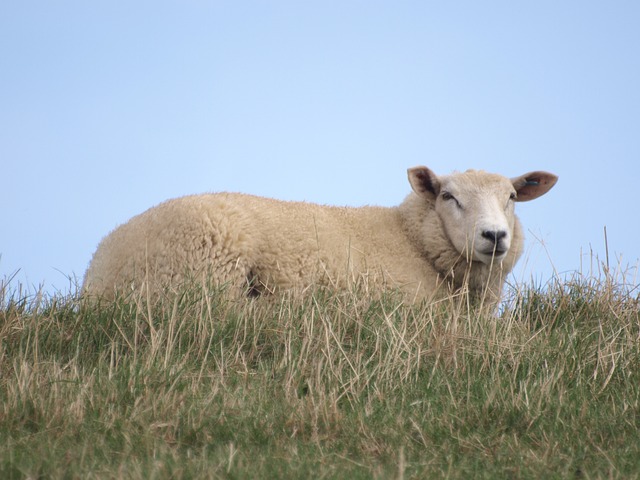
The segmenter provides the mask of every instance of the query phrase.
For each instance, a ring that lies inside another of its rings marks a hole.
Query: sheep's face
[[[556,175],[544,172],[534,172],[512,179],[499,175],[470,170],[466,172],[438,177],[426,167],[416,167],[408,171],[410,183],[416,193],[431,200],[444,228],[445,233],[455,248],[468,260],[479,261],[486,264],[499,263],[506,257],[511,246],[516,219],[514,211],[515,202],[531,200],[544,194],[557,182]]]

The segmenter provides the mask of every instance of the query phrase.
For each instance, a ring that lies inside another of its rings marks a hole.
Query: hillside
[[[0,478],[637,478],[640,473],[640,311],[638,291],[605,271],[596,277],[577,276],[540,287],[514,286],[498,317],[467,310],[464,299],[451,299],[438,305],[402,306],[392,294],[374,301],[362,290],[338,293],[318,290],[299,298],[228,303],[221,294],[193,287],[176,299],[147,305],[142,294],[95,306],[76,295],[45,297],[24,293],[21,286],[5,281],[0,292]]]

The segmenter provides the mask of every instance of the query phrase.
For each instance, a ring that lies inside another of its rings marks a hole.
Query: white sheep
[[[514,211],[514,202],[531,200],[546,193],[558,181],[554,174],[537,171],[510,180],[502,176],[474,170],[438,177],[427,167],[420,166],[407,170],[413,192],[397,207],[335,207],[299,202],[287,202],[242,194],[226,193],[195,195],[170,200],[148,210],[115,229],[99,245],[85,276],[83,288],[88,295],[112,298],[115,292],[144,286],[156,294],[160,289],[177,288],[187,279],[209,275],[214,284],[226,287],[232,295],[257,295],[318,285],[346,288],[352,281],[365,278],[369,286],[381,289],[398,289],[406,294],[407,301],[441,296],[468,288],[470,294],[493,305],[499,301],[505,277],[513,268],[523,249],[523,233]]]

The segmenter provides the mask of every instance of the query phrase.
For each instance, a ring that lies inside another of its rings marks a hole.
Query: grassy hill
[[[192,287],[179,297],[148,306],[142,294],[95,306],[76,295],[41,298],[5,281],[0,290],[0,478],[636,478],[640,477],[640,306],[638,292],[605,273],[600,276],[557,280],[543,288],[521,286],[512,289],[501,314],[493,316],[467,309],[459,298],[432,305],[404,306],[392,295],[373,300],[362,291],[335,293],[318,290],[301,297],[231,303],[220,294]]]

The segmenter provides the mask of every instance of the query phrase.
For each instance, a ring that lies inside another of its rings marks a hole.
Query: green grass
[[[597,278],[579,277],[550,283],[545,289],[519,286],[498,317],[458,308],[454,300],[438,305],[402,306],[392,294],[378,300],[354,293],[311,292],[302,297],[232,303],[219,293],[190,288],[182,296],[149,305],[134,295],[97,306],[75,295],[42,298],[8,282],[0,286],[0,478],[522,478],[640,478],[640,306],[638,292],[604,274]]]

